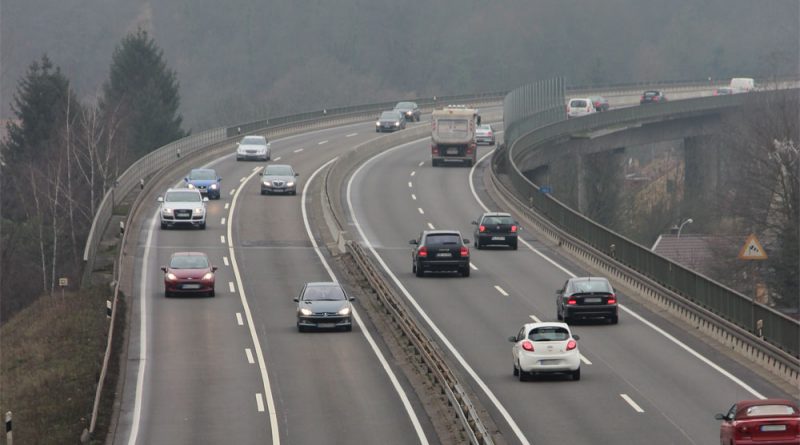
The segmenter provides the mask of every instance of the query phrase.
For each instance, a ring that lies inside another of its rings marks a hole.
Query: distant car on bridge
[[[419,122],[421,118],[421,112],[416,102],[400,102],[395,105],[394,110],[400,112],[404,116],[407,121],[412,122],[416,121]]]
[[[659,90],[650,90],[643,92],[643,93],[640,99],[640,105],[644,104],[653,103],[658,103],[667,102],[668,99],[664,92]]]
[[[579,117],[588,115],[597,112],[591,98],[586,98],[572,98],[568,101],[566,109],[567,115],[568,118]]]

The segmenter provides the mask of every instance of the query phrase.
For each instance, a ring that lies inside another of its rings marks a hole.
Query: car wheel
[[[209,297],[215,297],[215,291],[213,288],[208,294]]]
[[[614,315],[610,317],[609,320],[611,324],[618,324],[618,315]]]
[[[518,377],[520,382],[524,382],[528,380],[528,373],[519,368],[518,371]]]
[[[571,372],[572,379],[575,381],[579,381],[581,377],[581,372],[579,367],[577,370]]]
[[[519,371],[515,363],[513,366],[513,376],[517,376],[519,375]]]
[[[512,250],[518,250],[518,244],[517,242],[513,242],[510,246]]]
[[[303,326],[299,324],[297,324],[297,328],[299,332],[305,332],[306,330],[307,329]]]
[[[166,290],[165,291],[165,298],[169,298],[172,297],[172,293]]]
[[[461,271],[461,275],[464,277],[469,277],[470,275],[471,270],[469,266],[465,266]]]
[[[168,225],[166,223],[162,222],[161,225],[161,229],[164,230],[168,228]]]
[[[481,246],[480,239],[477,237],[475,237],[475,245],[474,243],[475,248],[479,250],[482,249],[482,244]]]
[[[472,167],[473,165],[473,160],[467,160],[466,163],[467,167]]]
[[[422,277],[424,276],[424,272],[423,268],[419,265],[416,265],[415,270],[416,276],[418,277]]]
[[[572,320],[566,313],[562,313],[562,319],[564,323],[569,324],[573,321]]]
[[[347,325],[344,330],[347,332],[351,332],[353,327],[352,328],[352,323],[351,325]]]
[[[206,223],[204,222],[199,225],[200,230],[205,230],[206,228]]]
[[[556,309],[558,310],[555,312],[557,312],[556,317],[557,315],[557,320],[562,321],[563,319],[563,317],[560,311],[560,310]]]

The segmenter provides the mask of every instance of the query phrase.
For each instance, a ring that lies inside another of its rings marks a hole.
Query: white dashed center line
[[[235,293],[235,289],[234,284],[233,282],[229,282],[229,289],[231,293]]]
[[[352,137],[358,135],[358,133],[349,133],[351,134],[347,134],[346,137],[349,137],[347,138]]]
[[[495,285],[494,287],[498,292],[504,296],[509,296],[509,295],[503,288],[498,285]]]
[[[236,315],[237,323],[239,326],[243,326],[243,321],[242,314],[237,312]]]
[[[424,161],[421,162],[417,165],[420,166],[420,167],[424,165]]]
[[[413,171],[410,173],[410,177],[411,175],[412,177],[416,175],[414,174],[417,172]]]
[[[225,244],[225,236],[223,235],[220,236],[221,243]]]
[[[274,157],[274,161],[278,161],[282,158],[280,157],[276,157],[275,159]]]
[[[246,348],[245,350],[247,358],[249,364],[253,364],[255,363],[252,352],[250,348]]]
[[[297,153],[301,152],[305,149],[302,148],[300,148],[295,150],[292,152]]]
[[[644,413],[644,410],[626,394],[620,394],[620,395],[633,409],[639,413]]]
[[[422,208],[418,208],[418,212],[421,214],[424,214],[424,212]]]
[[[261,167],[255,167],[251,170],[254,172],[258,171]]]
[[[432,230],[435,230],[435,228],[433,224],[429,222],[427,223],[428,227]]]
[[[411,194],[411,196],[413,200],[417,200],[417,196],[416,198],[415,194]]]
[[[225,209],[227,209],[225,210],[229,209],[230,203],[225,203],[224,208]]]
[[[229,262],[228,257],[225,257],[224,255],[223,260],[223,264],[224,262],[225,266],[229,266],[230,265]]]
[[[258,412],[264,412],[264,406],[263,397],[261,393],[257,393],[256,395],[256,399]]]
[[[471,269],[476,271],[479,270],[474,264],[470,262],[470,267]]]
[[[234,195],[234,194],[236,190],[235,188],[232,188],[230,192],[230,195]]]
[[[329,142],[327,141],[329,140],[324,140],[319,142],[318,141],[318,145],[323,145]]]
[[[246,177],[242,177],[241,179],[240,177],[240,183],[245,181],[246,179]]]
[[[226,219],[224,216],[221,220],[221,225],[225,225],[226,221]]]
[[[413,187],[413,185],[411,181],[410,182],[409,180],[408,185],[409,188]]]

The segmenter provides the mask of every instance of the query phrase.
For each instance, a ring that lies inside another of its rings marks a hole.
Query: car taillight
[[[492,136],[492,132],[490,130],[487,134],[488,136]]]
[[[480,225],[479,228],[479,232],[484,232],[486,228],[484,225]]]
[[[641,96],[640,101],[644,101],[645,100],[645,96],[643,96],[645,95]]]
[[[615,294],[613,294],[608,298],[607,303],[608,304],[616,304],[617,301],[616,298]]]
[[[534,351],[534,347],[531,341],[526,340],[524,341],[523,341],[521,345],[524,350],[532,352]]]
[[[575,349],[577,346],[577,342],[574,340],[569,340],[566,348],[567,351]]]
[[[437,155],[439,154],[439,150],[437,145],[432,145],[431,147],[431,151],[433,155]]]
[[[570,298],[567,302],[568,305],[575,305],[577,304],[577,300],[575,299]]]
[[[470,256],[469,255],[469,251],[468,247],[464,246],[461,246],[460,251],[461,258],[462,257]]]
[[[516,233],[517,231],[517,227],[516,225],[512,225],[511,227],[511,231],[512,233]]]
[[[418,252],[418,256],[421,257],[427,257],[428,252],[427,251],[427,247],[425,246],[423,246],[419,248]]]
[[[751,434],[749,427],[746,425],[740,425],[736,427],[737,438],[740,438],[749,437]]]

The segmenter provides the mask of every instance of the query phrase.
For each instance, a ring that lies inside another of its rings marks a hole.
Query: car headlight
[[[218,184],[211,184],[210,187],[210,189],[216,190],[218,188]]]
[[[188,183],[188,188],[190,189],[194,189],[195,187],[196,186],[192,183]]]
[[[205,274],[202,279],[205,280],[210,280],[214,278],[214,274],[211,272],[209,272]]]
[[[376,122],[376,126],[380,126],[380,122],[378,122],[380,121]]]
[[[169,281],[173,281],[177,280],[177,276],[172,273],[168,273],[167,272],[166,277]]]
[[[338,315],[349,315],[351,311],[351,308],[349,307],[345,307],[337,312]]]
[[[287,187],[294,187],[295,185],[295,183],[293,182],[287,182]]]
[[[170,215],[173,213],[173,209],[169,208],[163,208],[162,210],[163,214]]]
[[[305,308],[302,308],[299,310],[300,314],[308,316],[308,315],[312,315],[313,312],[309,309]]]
[[[204,211],[204,209],[202,208],[194,208],[193,210],[195,214],[202,214]]]
[[[262,183],[266,186],[270,187],[272,185],[271,181],[265,181]]]
[[[397,126],[401,125],[400,124],[400,121],[395,121],[394,125]]]

